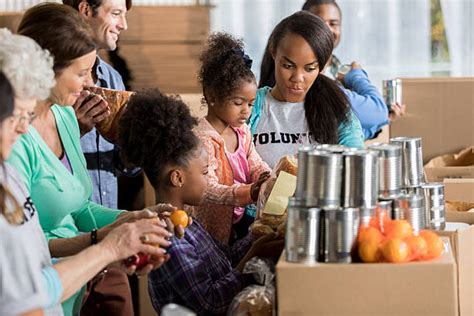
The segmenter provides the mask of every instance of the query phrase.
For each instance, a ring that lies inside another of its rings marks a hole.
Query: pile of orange
[[[405,220],[392,220],[381,216],[377,211],[375,216],[371,218],[370,223],[366,226],[360,226],[357,239],[358,245],[358,254],[362,261],[370,263],[379,262],[384,262],[399,263],[403,262],[428,260],[439,257],[442,254],[444,247],[442,240],[436,233],[426,230],[420,231],[418,235],[414,235],[411,224]]]

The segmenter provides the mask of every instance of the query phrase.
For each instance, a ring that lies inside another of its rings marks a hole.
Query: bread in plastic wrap
[[[254,257],[246,263],[243,273],[246,274],[252,274],[256,282],[263,285],[251,285],[245,288],[238,294],[234,298],[227,312],[227,316],[271,316],[276,315],[275,308],[275,298],[274,273],[271,266],[273,266],[269,261],[258,257]]]
[[[295,176],[297,175],[297,162],[295,158],[291,156],[283,156],[273,169],[270,178],[262,184],[257,201],[257,215],[251,229],[252,233],[257,236],[262,236],[273,232],[277,232],[283,236],[285,231],[285,225],[287,217],[287,212],[285,211],[283,215],[277,215],[267,214],[263,212],[265,206],[275,184],[280,171],[286,172]]]

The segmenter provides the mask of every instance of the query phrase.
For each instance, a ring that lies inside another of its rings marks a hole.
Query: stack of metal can
[[[298,169],[297,186],[295,196],[291,198],[288,208],[288,218],[286,238],[286,252],[288,261],[309,263],[320,262],[351,262],[351,253],[355,243],[361,216],[370,216],[375,210],[377,200],[379,177],[378,152],[370,150],[359,150],[336,145],[321,145],[314,148],[305,146],[298,151]]]
[[[445,224],[444,207],[444,185],[439,183],[425,183],[423,174],[421,138],[400,137],[391,139],[389,144],[377,143],[369,146],[367,150],[360,150],[337,145],[302,146],[298,153],[298,168],[297,185],[294,197],[290,198],[286,236],[286,259],[291,262],[315,263],[320,262],[347,263],[351,262],[351,253],[355,244],[359,225],[363,224],[368,225],[376,210],[386,218],[407,220],[412,226],[415,233],[425,228],[444,229]]]

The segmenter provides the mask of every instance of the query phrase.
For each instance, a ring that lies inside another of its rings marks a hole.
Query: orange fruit
[[[171,213],[170,218],[172,222],[175,226],[180,225],[184,228],[186,228],[187,227],[189,222],[189,218],[186,212],[182,210],[176,210]]]
[[[370,227],[360,227],[359,230],[357,239],[359,243],[363,242],[364,241],[373,241],[379,244],[383,239],[384,238],[382,233],[376,228],[372,227],[368,226]]]
[[[370,219],[369,223],[369,227],[371,227],[375,228],[379,230],[380,228],[379,222],[377,217],[376,216],[372,216]]]
[[[410,236],[404,240],[407,244],[409,248],[410,252],[410,258],[411,260],[415,260],[423,257],[427,255],[428,251],[428,246],[426,241],[423,237],[419,236]]]
[[[402,239],[398,238],[391,238],[384,243],[382,247],[382,254],[386,261],[394,263],[398,263],[407,261],[409,254],[409,250],[408,246]]]
[[[381,260],[382,256],[380,245],[380,243],[375,240],[365,240],[358,244],[358,251],[360,259],[364,262],[371,263],[378,262]]]
[[[413,235],[413,230],[411,225],[408,221],[404,220],[393,220],[389,222],[388,221],[386,227],[384,227],[384,231],[387,238],[395,238],[404,239]]]
[[[424,259],[430,259],[439,257],[443,252],[444,250],[444,246],[443,242],[439,236],[435,233],[431,231],[425,230],[421,231],[420,232],[420,236],[426,241],[427,245],[427,254],[421,258]]]

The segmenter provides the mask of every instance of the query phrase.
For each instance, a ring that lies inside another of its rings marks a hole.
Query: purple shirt
[[[247,285],[246,281],[247,277],[234,268],[247,252],[255,238],[250,234],[236,243],[231,249],[211,237],[207,231],[195,220],[192,225],[187,228],[185,235],[181,240],[173,236],[172,245],[167,249],[171,259],[158,269],[151,272],[148,278],[148,287],[153,306],[158,313],[167,303],[175,303],[188,307],[199,315],[220,315],[225,314],[233,298]]]

